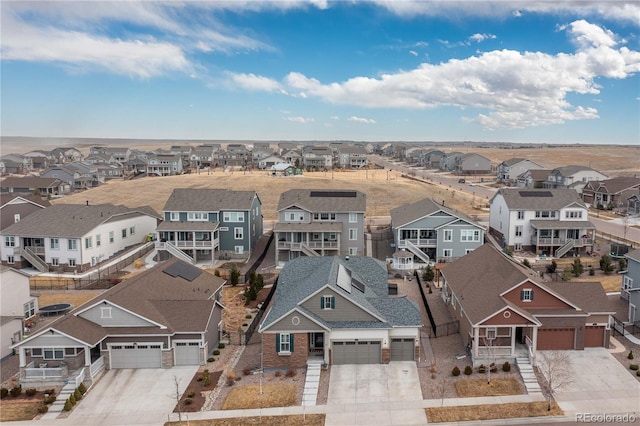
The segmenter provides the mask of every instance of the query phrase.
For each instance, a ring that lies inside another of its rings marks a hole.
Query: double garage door
[[[139,368],[162,368],[162,356],[161,345],[157,344],[136,344],[134,345],[116,345],[110,346],[110,369]]]
[[[391,355],[390,357],[391,361],[413,361],[415,356],[414,347],[415,346],[413,338],[391,338]]]
[[[537,350],[571,350],[575,348],[575,328],[553,328],[551,329],[539,329],[537,339]]]
[[[332,347],[332,359],[333,364],[376,364],[381,362],[381,341],[359,341],[341,341],[333,342]]]

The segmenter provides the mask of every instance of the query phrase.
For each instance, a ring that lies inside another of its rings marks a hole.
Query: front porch
[[[489,365],[492,363],[501,363],[508,360],[513,365],[518,358],[526,358],[533,366],[535,359],[535,343],[537,340],[537,327],[533,326],[511,326],[509,327],[490,327],[482,328],[478,327],[474,328],[474,333],[470,348],[472,362],[474,367],[482,364]]]
[[[24,367],[20,367],[19,379],[19,383],[24,387],[46,388],[55,387],[61,387],[68,384],[74,384],[76,388],[81,382],[88,386],[94,382],[97,378],[105,369],[104,357],[102,355],[88,367],[82,367],[71,371],[65,362],[54,364],[47,362],[42,362],[32,361]]]
[[[595,241],[595,227],[587,225],[583,222],[576,224],[569,222],[546,220],[539,220],[530,222],[533,229],[530,240],[531,245],[535,246],[536,254],[559,258],[569,253],[579,254],[588,250],[589,247],[592,252]]]

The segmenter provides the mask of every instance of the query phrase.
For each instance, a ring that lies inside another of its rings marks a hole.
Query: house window
[[[76,259],[71,259],[73,258],[69,259],[68,258],[68,263],[69,267],[75,267],[76,265]]]
[[[523,226],[519,225],[515,227],[515,236],[517,237],[521,237],[523,232]]]
[[[52,266],[59,266],[59,258],[51,258],[51,262]]]
[[[9,236],[5,237],[5,247],[15,247],[15,237],[13,236]]]
[[[127,238],[127,229],[125,228],[121,230],[121,234],[123,239]]]
[[[525,302],[529,302],[533,301],[533,290],[531,289],[526,289],[526,288],[521,291],[521,301]]]
[[[510,337],[511,335],[511,327],[498,327],[497,329],[496,336],[499,337]]]
[[[85,248],[88,249],[92,248],[92,237],[89,237],[85,238]]]
[[[461,241],[464,242],[479,242],[480,240],[480,231],[478,230],[461,230]]]
[[[68,240],[68,250],[77,250],[77,240],[75,239],[72,239]]]
[[[33,300],[24,304],[24,317],[26,318],[30,318],[34,316],[35,314],[35,301]]]
[[[112,308],[110,307],[101,307],[100,310],[102,319],[108,319],[112,318]]]
[[[287,221],[297,222],[304,221],[304,214],[299,212],[288,212],[284,215]]]
[[[444,231],[443,229],[443,241],[446,242],[451,242],[453,239],[453,230],[449,229],[445,229]]]
[[[170,221],[179,221],[180,219],[180,217],[179,212],[170,212]]]
[[[628,276],[624,276],[623,279],[623,290],[630,290],[632,287],[633,289],[633,280],[632,278]]]
[[[129,234],[131,235],[135,235],[136,231],[135,233],[135,226],[133,226],[129,228]]]
[[[279,337],[278,348],[278,352],[281,353],[291,353],[292,351],[291,338],[291,334],[289,333],[281,333],[277,335]]]
[[[14,214],[14,223],[16,223],[20,221],[21,219],[21,215],[19,214]]]
[[[514,243],[514,251],[519,252],[523,251],[522,250],[522,244],[520,243]]]
[[[13,264],[15,263],[15,259],[13,255],[9,255],[8,257],[7,255],[7,263],[9,264]]]
[[[487,327],[485,330],[485,337],[488,339],[492,340],[496,338],[497,332],[496,327]]]
[[[101,234],[98,234],[95,236],[96,240],[96,247],[100,247],[101,245]]]
[[[443,257],[448,258],[452,257],[452,249],[443,249]]]
[[[226,222],[244,222],[244,212],[224,212],[223,215],[223,221]]]
[[[465,254],[467,254],[471,253],[474,249],[465,249]]]
[[[357,213],[349,213],[349,223],[357,223]]]
[[[43,355],[44,360],[62,360],[64,357],[64,349],[62,348],[44,348],[43,351],[44,357]]]
[[[519,220],[523,220],[524,218],[524,213],[526,212],[522,211],[517,211],[517,219]]]
[[[244,252],[244,246],[234,246],[235,254],[243,254]]]
[[[582,211],[566,211],[565,214],[565,218],[570,219],[577,219],[582,218]]]
[[[350,247],[348,251],[349,253],[349,255],[357,255],[358,253],[358,249],[355,247]]]
[[[110,244],[114,243],[115,236],[114,231],[110,231],[109,234],[109,242]]]
[[[329,241],[336,241],[337,239],[337,234],[335,233],[329,233]]]
[[[50,241],[50,248],[54,250],[58,250],[59,248],[59,239],[57,238],[51,238]]]
[[[243,228],[241,227],[235,227],[234,230],[234,237],[236,240],[240,240],[243,239]]]
[[[206,212],[188,212],[187,217],[188,221],[208,221],[208,213]]]
[[[335,296],[326,295],[321,298],[321,309],[326,310],[330,310],[335,309]]]
[[[353,228],[349,229],[349,240],[357,240],[357,229]]]

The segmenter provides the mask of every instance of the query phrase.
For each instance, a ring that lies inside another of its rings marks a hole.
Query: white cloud
[[[492,34],[484,34],[476,33],[469,37],[470,42],[471,41],[475,41],[476,43],[480,43],[486,40],[491,39],[497,39],[496,35]]]
[[[373,119],[371,119],[354,116],[352,116],[346,119],[349,121],[356,122],[366,124],[374,124],[377,122]]]
[[[254,75],[256,74],[227,73],[233,85],[243,89],[253,91],[276,92],[284,93],[283,89],[280,83],[275,80],[266,77]]]
[[[285,120],[292,122],[303,124],[306,124],[315,122],[315,120],[316,119],[299,116],[295,116],[291,117],[285,117]]]
[[[414,56],[418,56],[418,53],[416,51],[412,50],[410,50],[409,53],[410,54]]]

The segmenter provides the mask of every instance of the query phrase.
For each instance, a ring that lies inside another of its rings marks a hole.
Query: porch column
[[[532,338],[532,346],[531,351],[533,355],[533,360],[532,364],[535,365],[535,361],[537,350],[537,333],[538,327],[534,325],[533,329]]]
[[[478,350],[479,348],[479,327],[474,327],[474,334],[473,353],[473,357],[471,358],[477,358],[479,354]]]
[[[512,326],[511,329],[511,355],[512,357],[515,356],[516,334],[516,326]]]
[[[25,367],[26,365],[26,357],[25,348],[21,347],[19,349],[19,367]]]
[[[88,347],[84,347],[85,355],[85,364],[83,364],[87,367],[90,367],[91,365],[91,357],[90,348]]]

